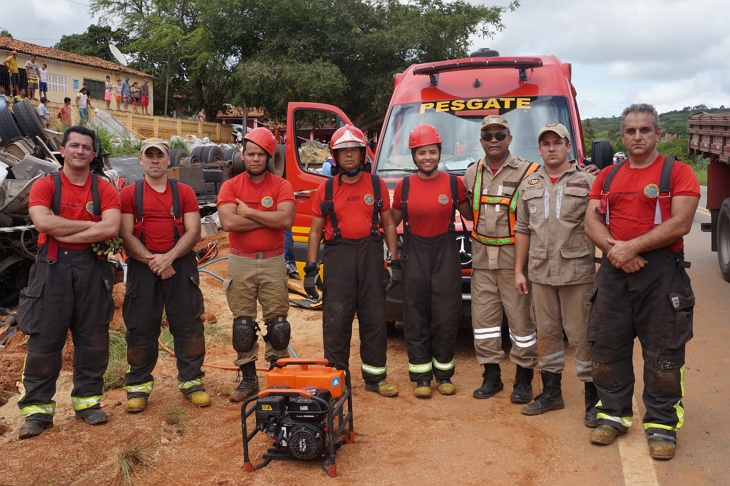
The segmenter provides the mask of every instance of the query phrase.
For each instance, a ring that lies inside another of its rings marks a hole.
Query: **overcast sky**
[[[474,47],[491,47],[506,56],[554,54],[562,61],[573,64],[573,83],[576,87],[581,114],[583,118],[618,115],[631,102],[650,102],[661,112],[702,104],[712,107],[730,106],[730,9],[726,0],[521,0],[521,7],[504,17],[505,30],[491,39],[473,39]],[[51,47],[64,35],[84,32],[93,21],[86,13],[85,0],[25,0],[20,8],[3,9],[0,19],[0,27],[9,30],[16,39]],[[486,5],[506,4],[508,0],[485,0]]]

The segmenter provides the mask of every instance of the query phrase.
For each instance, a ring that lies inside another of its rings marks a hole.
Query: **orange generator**
[[[345,366],[325,359],[289,358],[276,361],[267,373],[267,389],[248,399],[242,404],[241,415],[244,464],[245,471],[252,472],[265,466],[274,459],[288,460],[292,459],[309,460],[324,458],[323,468],[329,476],[336,477],[335,455],[339,448],[346,443],[354,442],[354,434],[352,408],[352,393],[349,369]],[[249,459],[249,442],[259,432],[263,432],[275,442],[263,456],[263,462],[254,466]],[[247,427],[247,419],[255,414],[256,426],[249,434]]]

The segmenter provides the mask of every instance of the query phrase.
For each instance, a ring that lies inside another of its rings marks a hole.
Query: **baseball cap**
[[[484,117],[481,126],[482,130],[490,126],[501,126],[505,128],[509,129],[509,125],[507,121],[504,117],[496,115],[491,115]]]
[[[14,50],[10,53],[14,55],[18,54],[18,51],[16,50]]]
[[[570,136],[568,131],[566,127],[560,123],[554,122],[550,122],[541,128],[538,134],[538,142],[541,139],[542,135],[548,132],[552,132],[558,135],[559,137],[564,138],[570,142]]]
[[[144,154],[146,150],[152,147],[156,147],[161,151],[169,155],[169,143],[165,140],[158,138],[150,138],[143,141],[141,149],[141,153]]]

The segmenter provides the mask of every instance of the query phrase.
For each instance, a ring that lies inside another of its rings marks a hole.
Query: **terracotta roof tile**
[[[25,42],[0,35],[0,49],[9,51],[16,50],[20,53],[28,55],[36,55],[40,60],[49,59],[95,67],[111,71],[118,71],[143,77],[155,78],[155,77],[143,72],[114,63],[97,57],[81,55]]]
[[[229,107],[225,112],[219,111],[216,117],[229,117],[240,118],[242,115],[242,107]],[[255,108],[247,107],[247,116],[257,118],[265,114],[264,110],[260,108]]]

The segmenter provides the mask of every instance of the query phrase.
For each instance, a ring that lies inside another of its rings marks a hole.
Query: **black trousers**
[[[56,382],[62,366],[62,352],[69,329],[74,343],[72,405],[77,411],[100,406],[103,390],[103,376],[108,365],[109,347],[109,323],[113,317],[114,307],[112,296],[113,278],[110,265],[104,260],[99,260],[91,250],[70,250],[59,248],[57,261],[51,264],[46,261],[46,247],[41,247],[31,269],[28,286],[21,292],[18,319],[20,330],[29,336],[23,375],[24,390],[18,402],[21,413],[26,418],[32,415],[50,421],[55,411],[55,403],[52,399],[56,391]]]
[[[153,379],[152,372],[158,359],[158,345],[163,309],[166,315],[170,331],[174,338],[174,345],[178,371],[178,385],[185,394],[204,389],[201,378],[205,375],[201,368],[205,354],[204,326],[201,317],[204,309],[202,292],[199,287],[199,274],[195,257],[191,253],[174,261],[172,266],[176,273],[172,277],[163,280],[144,264],[130,258],[127,271],[127,284],[123,308],[123,315],[126,327],[127,356],[129,369],[125,376],[125,389],[129,397],[147,397],[152,388]]]
[[[695,300],[688,275],[682,266],[684,256],[660,249],[641,255],[649,263],[636,273],[628,274],[612,266],[605,255],[599,270],[587,332],[587,339],[592,345],[593,379],[599,393],[598,422],[610,425],[625,431],[631,425],[633,392],[635,379],[632,361],[634,338],[639,337],[644,361],[644,383],[643,400],[646,410],[643,422],[647,434],[659,433],[676,437],[676,430],[682,426],[684,412],[682,401],[684,386],[685,343],[692,337],[693,309]]]
[[[384,253],[382,237],[371,237],[354,240],[341,238],[331,241],[325,241],[324,254],[323,329],[324,352],[328,360],[347,365],[349,361],[353,319],[356,312],[358,317],[360,338],[360,353],[362,361],[362,376],[365,381],[376,382],[384,380],[387,374],[386,362],[387,338],[385,308],[385,291],[382,285]]]
[[[434,375],[437,380],[451,378],[454,373],[454,353],[461,302],[461,267],[457,242],[453,233],[448,233],[433,237],[408,236],[408,257],[403,262],[404,315],[405,336],[409,363],[409,375],[412,382],[430,381]]]

